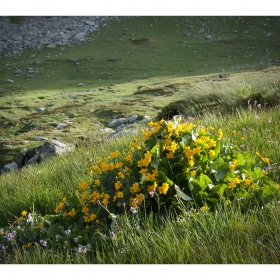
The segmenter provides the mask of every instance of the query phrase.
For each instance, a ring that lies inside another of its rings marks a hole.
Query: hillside
[[[97,141],[109,134],[101,132],[115,118],[137,115],[139,121],[147,115],[154,119],[169,103],[198,95],[200,88],[211,93],[213,86],[221,89],[233,83],[237,89],[249,85],[252,80],[257,81],[265,76],[278,78],[278,68],[273,68],[273,72],[263,72],[268,67],[279,65],[279,41],[279,17],[112,17],[96,30],[86,36],[86,40],[68,45],[44,47],[40,49],[27,49],[13,57],[2,54],[0,58],[0,96],[1,100],[0,131],[0,150],[1,154],[0,167],[12,161],[22,164],[22,155],[27,153],[42,145],[43,141],[35,141],[33,137],[55,138],[64,143],[82,145],[89,141]],[[226,79],[219,79],[220,70],[225,74]],[[62,129],[56,129],[61,122],[67,125]],[[12,83],[6,82],[12,79]]]

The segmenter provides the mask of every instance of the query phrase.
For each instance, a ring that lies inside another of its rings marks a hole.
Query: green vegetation
[[[0,97],[3,101],[1,137],[8,137],[2,144],[6,161],[24,148],[19,143],[24,139],[30,140],[28,148],[34,148],[33,136],[38,134],[49,137],[58,136],[66,142],[79,143],[79,148],[65,155],[49,159],[42,164],[29,166],[0,176],[0,227],[0,242],[6,249],[0,248],[0,261],[14,263],[124,263],[169,263],[279,263],[279,192],[280,162],[279,144],[280,128],[279,97],[280,91],[279,66],[265,65],[277,59],[278,18],[211,17],[207,26],[202,25],[201,18],[161,17],[127,17],[103,27],[93,41],[68,48],[60,55],[61,49],[52,49],[53,60],[45,59],[46,66],[59,75],[51,74],[51,82],[44,81],[43,74],[34,77],[35,81],[28,84],[20,74],[18,84],[0,84],[5,90]],[[96,129],[115,118],[135,114],[152,116],[154,120],[148,126],[141,124],[135,127],[138,132],[113,140],[104,140]],[[25,61],[31,61],[32,50],[26,50],[20,58],[1,58],[2,65],[10,64],[10,73]],[[66,118],[73,120],[75,124],[63,131],[53,131],[54,124]],[[35,108],[48,106],[55,101],[55,106],[46,113],[35,113]],[[183,120],[180,124],[176,116],[173,127],[160,119],[170,120],[179,113]],[[231,69],[225,77],[219,78],[220,68]],[[65,97],[73,95],[76,102],[65,101]],[[96,77],[92,79],[86,72],[95,70]],[[76,87],[79,82],[86,83],[82,91]],[[274,33],[270,38],[264,37],[264,31]],[[198,53],[188,53],[189,45]],[[261,50],[268,47],[271,51],[269,55]],[[13,145],[6,154],[5,144]],[[89,58],[88,47],[92,50],[93,59]],[[28,104],[29,116],[22,108]],[[51,50],[45,49],[35,55],[40,55]],[[213,40],[204,39],[210,32]],[[171,206],[174,211],[164,211]],[[269,28],[264,30],[264,21]],[[229,46],[226,50],[220,46]]]

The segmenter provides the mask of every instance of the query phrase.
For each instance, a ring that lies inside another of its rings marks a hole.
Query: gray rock
[[[39,112],[44,112],[45,110],[45,108],[37,108],[36,111]]]
[[[56,128],[58,129],[62,129],[66,127],[66,124],[62,123],[58,123],[60,124],[57,124]]]
[[[127,121],[131,123],[137,120],[138,116],[139,115],[133,115],[129,117],[128,116]]]
[[[0,52],[4,54],[7,57],[17,56],[26,48],[40,49],[45,46],[54,47],[58,45],[69,45],[72,43],[79,43],[88,40],[92,40],[92,38],[86,38],[86,35],[95,31],[109,19],[116,20],[118,17],[92,16],[57,16],[51,17],[41,16],[27,17],[20,25],[11,23],[8,17],[4,16],[0,18]]]
[[[84,84],[83,83],[79,83],[78,86],[84,86]]]
[[[211,35],[207,35],[206,34],[205,39],[212,40],[212,36]]]
[[[8,79],[7,82],[9,83],[13,83],[14,81],[10,79]]]
[[[16,69],[14,73],[14,75],[18,75],[22,73],[23,72],[19,69]]]
[[[122,124],[127,123],[127,120],[124,118],[117,118],[119,119],[115,119],[108,124],[109,127],[116,127]]]
[[[16,162],[12,162],[12,163],[7,164],[3,167],[4,171],[5,172],[14,170],[18,168],[18,164]]]
[[[29,141],[25,140],[24,140],[20,143],[23,145],[27,144]]]
[[[40,136],[34,136],[33,140],[34,139],[36,141],[42,141],[40,140],[48,141],[48,138]]]
[[[80,32],[76,34],[73,38],[75,41],[81,41],[85,39],[86,33],[82,32]]]
[[[98,130],[103,133],[114,133],[115,131],[113,129],[109,128],[106,128]]]
[[[116,132],[119,133],[125,128],[125,124],[123,124],[119,125],[116,129]]]
[[[151,117],[150,116],[146,116],[146,114],[143,118],[143,121],[147,121],[145,122],[151,121]]]
[[[270,38],[272,34],[273,33],[269,32],[265,34],[265,37],[269,38],[269,36]]]
[[[44,144],[41,148],[40,154],[42,159],[63,154],[64,154],[67,152],[72,150],[72,147],[59,141],[52,140],[44,143]]]
[[[40,160],[40,156],[38,155],[36,155],[34,156],[28,160],[26,164],[31,164],[37,162],[41,161]]]

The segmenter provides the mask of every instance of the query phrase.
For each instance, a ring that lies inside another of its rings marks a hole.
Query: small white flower
[[[27,222],[33,222],[33,218],[29,212],[28,215]]]

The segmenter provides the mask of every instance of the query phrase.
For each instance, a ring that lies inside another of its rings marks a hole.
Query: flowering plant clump
[[[74,247],[77,253],[85,253],[91,250],[90,244],[99,244],[107,240],[125,225],[124,220],[120,214],[130,212],[134,214],[140,210],[149,211],[160,211],[172,208],[176,209],[179,204],[178,199],[193,208],[208,209],[214,209],[223,201],[230,204],[236,201],[246,210],[258,204],[262,205],[271,201],[275,196],[279,196],[279,185],[272,178],[266,167],[272,162],[258,152],[256,157],[239,149],[229,141],[223,138],[223,130],[191,123],[181,123],[181,117],[175,116],[172,121],[150,122],[147,130],[143,131],[143,135],[134,141],[126,152],[114,151],[103,159],[97,158],[90,171],[93,180],[81,182],[75,194],[69,199],[63,198],[58,204],[55,210],[55,214],[43,217],[27,214],[24,210],[18,221],[18,238],[25,250],[33,244],[44,247],[51,246]]]
[[[143,139],[139,138],[134,141],[125,155],[116,150],[104,159],[97,159],[97,164],[92,166],[91,171],[93,178],[92,182],[82,182],[76,193],[79,203],[75,205],[71,205],[65,201],[59,202],[56,212],[62,213],[66,216],[78,216],[86,228],[96,231],[102,230],[102,224],[108,217],[115,220],[114,214],[122,214],[126,208],[134,214],[140,209],[155,209],[175,207],[178,197],[193,207],[214,209],[222,200],[228,203],[239,200],[244,209],[251,207],[256,203],[264,204],[268,202],[279,193],[279,185],[273,181],[268,173],[263,171],[263,167],[271,162],[262,156],[257,160],[247,152],[239,151],[229,142],[223,141],[223,133],[221,129],[215,131],[214,127],[205,127],[198,124],[188,123],[181,123],[181,117],[175,116],[172,121],[149,122],[149,129],[143,132]]]

